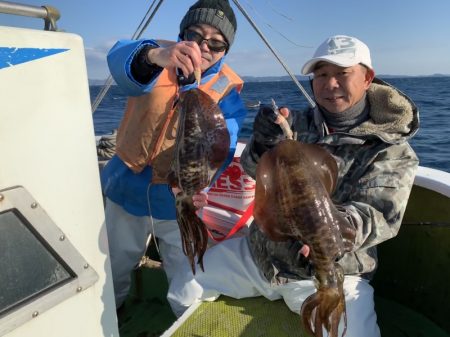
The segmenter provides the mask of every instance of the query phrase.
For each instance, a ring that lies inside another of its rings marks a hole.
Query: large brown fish
[[[169,184],[173,187],[177,187],[182,190],[176,197],[176,205],[177,219],[180,229],[184,253],[189,258],[193,272],[195,273],[195,256],[197,256],[198,263],[203,271],[203,255],[207,248],[208,236],[205,224],[196,214],[196,209],[193,203],[192,196],[209,186],[212,180],[228,156],[230,144],[230,136],[221,110],[215,101],[206,93],[197,88],[181,93],[178,107],[179,111],[179,121],[175,148],[175,155],[172,167],[172,171],[169,175]]]
[[[254,216],[255,222],[269,238],[275,241],[283,241],[287,239],[299,240],[310,247],[309,257],[314,267],[314,275],[317,291],[306,299],[301,308],[301,315],[304,327],[312,336],[323,337],[323,327],[331,337],[338,337],[338,326],[343,315],[344,321],[344,329],[342,337],[345,333],[347,324],[343,287],[344,273],[340,265],[335,261],[349,249],[345,245],[339,228],[342,221],[346,221],[336,208],[330,198],[336,184],[338,170],[336,162],[328,152],[317,145],[305,144],[291,140],[285,140],[262,156],[257,166]]]

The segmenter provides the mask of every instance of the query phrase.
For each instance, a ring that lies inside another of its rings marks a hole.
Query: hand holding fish
[[[292,115],[288,109],[284,107],[281,108],[276,112],[273,107],[267,106],[262,106],[256,115],[253,127],[253,132],[256,150],[260,155],[277,144],[282,140],[286,139],[285,133],[279,123],[277,122],[281,115],[290,129],[292,122]]]
[[[289,111],[286,107],[278,108],[278,107],[274,99],[272,97],[272,108],[276,116],[276,118],[274,122],[280,126],[287,140],[288,139],[293,139],[293,133],[291,129],[291,126],[286,117],[290,116],[289,115]]]
[[[197,210],[199,210],[206,206],[208,203],[208,196],[206,192],[205,191],[201,191],[192,196],[193,203]],[[172,191],[175,197],[176,196],[183,190],[179,189],[181,188],[175,187],[171,189],[173,190]]]
[[[201,51],[197,43],[190,41],[179,41],[181,42],[164,41],[159,48],[150,49],[148,52],[147,57],[148,62],[159,66],[165,68],[173,69],[177,68],[181,70],[184,76],[187,77],[196,71],[200,70],[202,62],[201,57]]]

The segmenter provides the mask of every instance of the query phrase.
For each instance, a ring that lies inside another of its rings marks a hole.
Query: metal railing
[[[57,27],[56,22],[60,17],[59,11],[55,8],[51,6],[46,5],[42,6],[35,6],[16,3],[5,1],[0,1],[0,13],[31,17],[42,19],[45,21],[44,30],[51,31],[57,31]]]

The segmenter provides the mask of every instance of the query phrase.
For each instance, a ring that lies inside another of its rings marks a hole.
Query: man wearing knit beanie
[[[101,175],[103,190],[106,197],[105,220],[108,236],[116,304],[119,308],[127,296],[130,285],[130,274],[146,251],[147,238],[152,232],[158,238],[160,254],[169,283],[181,264],[190,264],[183,252],[180,233],[176,217],[174,196],[165,179],[173,159],[174,137],[177,131],[177,114],[173,113],[178,102],[179,93],[196,88],[208,93],[222,110],[231,139],[228,159],[222,169],[233,159],[237,141],[237,136],[247,112],[240,95],[243,82],[223,60],[234,40],[237,25],[235,16],[228,0],[199,0],[189,8],[181,21],[178,42],[150,39],[118,41],[108,54],[108,63],[112,76],[125,95],[130,96],[123,119],[117,133],[116,154],[103,169]],[[199,209],[206,205],[206,193],[201,192],[193,197],[195,206]],[[199,79],[194,81],[194,72]]]
[[[219,30],[226,40],[229,46],[233,43],[235,34],[237,27],[237,22],[233,11],[227,0],[199,0],[197,3],[190,7],[188,11],[182,20],[180,26],[180,38],[189,26],[201,24],[207,24]]]

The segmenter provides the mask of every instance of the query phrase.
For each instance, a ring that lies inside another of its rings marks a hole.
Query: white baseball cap
[[[343,67],[350,67],[360,63],[372,69],[370,53],[368,46],[356,38],[343,35],[337,35],[329,38],[322,43],[317,49],[313,57],[304,64],[301,71],[304,76],[313,72],[315,67],[318,62],[323,61],[328,62]]]

